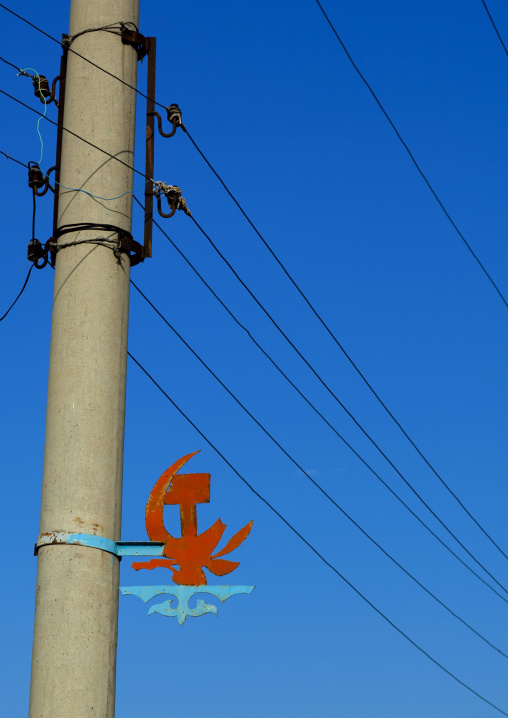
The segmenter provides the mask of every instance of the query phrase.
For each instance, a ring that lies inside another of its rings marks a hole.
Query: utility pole
[[[55,271],[40,534],[55,532],[85,533],[120,540],[130,263],[128,255],[111,251],[118,234],[100,227],[107,224],[131,231],[132,193],[110,202],[59,187],[58,227],[92,222],[98,229],[76,229],[58,237]],[[119,572],[119,558],[103,550],[78,545],[44,545],[39,548],[29,718],[114,718]],[[133,167],[136,92],[69,51],[68,59],[64,119],[65,127]],[[121,43],[119,23],[138,26],[139,0],[71,0],[69,36],[74,50],[135,88],[138,58],[133,46]],[[133,189],[133,171],[63,131],[60,183],[68,188],[81,188],[102,199],[116,197]],[[81,242],[99,237],[97,244]],[[109,25],[113,31],[96,30]]]

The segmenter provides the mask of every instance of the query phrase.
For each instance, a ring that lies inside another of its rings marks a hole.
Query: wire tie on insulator
[[[167,197],[174,195],[174,194],[182,191],[176,186],[166,184],[162,181],[153,181],[156,193],[165,195]]]
[[[187,207],[185,199],[181,196],[180,197],[178,202],[178,206],[177,208],[182,211],[188,216],[192,217],[192,215],[191,211]]]
[[[182,123],[181,110],[177,104],[172,104],[166,108],[168,121],[172,124],[175,124],[181,127]]]
[[[164,195],[167,199],[169,207],[173,210],[181,210],[190,217],[192,214],[188,208],[185,200],[182,196],[181,190],[179,187],[172,185],[168,185],[161,181],[156,181],[152,180],[154,187],[154,194],[157,196]]]

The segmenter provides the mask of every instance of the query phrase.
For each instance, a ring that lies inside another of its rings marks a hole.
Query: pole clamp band
[[[159,556],[163,555],[164,543],[143,541],[137,542],[126,542],[120,541],[116,542],[108,538],[100,536],[87,534],[74,533],[62,531],[56,531],[40,534],[34,548],[34,555],[37,555],[41,547],[49,545],[78,545],[101,550],[112,554],[120,558],[123,556]]]

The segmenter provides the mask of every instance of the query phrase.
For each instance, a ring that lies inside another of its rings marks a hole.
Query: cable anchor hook
[[[172,137],[176,132],[177,128],[180,127],[186,132],[186,128],[182,121],[182,114],[178,104],[172,104],[166,108],[167,118],[172,125],[173,129],[170,133],[164,132],[162,128],[162,119],[160,114],[156,111],[148,113],[149,115],[157,117],[158,124],[158,128],[160,135],[166,138]]]

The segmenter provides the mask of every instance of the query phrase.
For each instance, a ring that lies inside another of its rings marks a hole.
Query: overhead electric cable
[[[485,9],[493,27],[500,42],[504,50],[508,57],[508,50],[501,36],[492,16],[486,4],[485,0],[481,0],[482,3]]]
[[[17,70],[18,74],[24,73],[23,72],[23,70],[21,68],[2,57],[0,55],[0,60],[6,64]]]
[[[7,153],[0,150],[0,154],[4,155],[8,160],[12,160],[26,169],[27,169],[27,164],[20,161],[11,155]]]
[[[34,268],[35,264],[32,264],[29,270],[24,283],[19,293],[15,299],[4,314],[4,315],[0,317],[0,322],[4,320],[7,316],[16,303],[23,293],[27,285],[31,273]]]
[[[247,291],[286,340],[302,359],[332,396],[346,412],[369,440],[388,462],[400,477],[436,519],[463,549],[485,572],[496,584],[506,592],[508,592],[505,588],[481,563],[463,544],[429,506],[407,480],[354,417],[328,386],[282,330],[268,312],[243,281],[196,220],[192,218],[196,225],[207,239],[215,250],[227,265],[241,284]],[[112,158],[117,159],[124,164],[126,163],[102,149],[92,145],[96,148]],[[0,91],[4,94],[18,102],[29,109],[33,109],[9,95],[2,90]],[[78,135],[74,135],[88,144],[92,144],[82,138]]]
[[[190,265],[194,270],[198,276],[232,317],[239,326],[244,329],[256,345],[271,362],[280,373],[325,422],[346,445],[365,465],[381,482],[410,512],[427,530],[469,570],[487,586],[497,594],[501,598],[506,601],[499,593],[466,564],[429,528],[391,488],[369,465],[316,408],[294,384],[254,339],[248,331],[236,318],[219,298],[211,288],[199,274],[195,268]],[[157,222],[155,223],[176,249],[178,249]],[[155,310],[162,317],[158,311],[144,295],[143,296]],[[20,161],[14,160],[19,164],[25,166]],[[136,289],[141,292],[137,286],[133,283]],[[141,205],[138,199],[135,198],[137,203]],[[188,262],[184,255],[180,252],[183,257]],[[26,284],[28,277],[22,290],[22,292]],[[310,480],[314,483],[313,479]]]
[[[249,217],[245,211],[189,133],[187,128],[186,133],[196,149],[240,211],[289,280],[353,368],[385,411],[393,421],[421,458],[444,487],[484,535],[503,556],[508,560],[508,556],[504,551],[467,508],[461,500],[426,457],[370,383],[363,373],[306,295]]]
[[[186,256],[156,221],[152,220],[157,227],[205,286],[238,326],[242,329],[256,346],[282,376],[347,447],[381,483],[392,495],[441,545],[471,573],[502,600],[508,604],[508,600],[472,568],[439,537],[411,508],[369,464],[325,417],[292,381],[256,340],[246,327],[242,324],[206,281]],[[136,196],[134,199],[143,210],[143,206]]]
[[[250,219],[218,173],[211,164],[192,137],[187,128],[183,128],[193,145],[234,202],[270,253],[330,336],[380,404],[436,477],[474,523],[477,527],[499,552],[508,560],[508,555],[484,528],[445,481],[419,448],[390,410],[350,356],[278,257]],[[319,2],[320,7],[344,49],[353,66],[370,91],[412,159],[415,165],[448,218],[492,283],[506,304],[503,296],[447,212],[408,148],[370,86],[361,73],[352,59]],[[73,52],[83,59],[129,87],[147,99],[146,95],[116,76],[69,48]],[[58,44],[63,45],[58,40],[15,13],[0,3],[0,6],[38,30]],[[154,103],[161,107],[166,108],[153,98]],[[17,66],[4,60],[8,64],[17,69]],[[132,169],[140,174],[138,170]]]
[[[507,309],[508,307],[508,301],[503,294],[462,233],[459,229],[432,186],[406,143],[403,139],[391,118],[372,88],[356,64],[346,47],[320,2],[315,0],[335,36],[345,53],[352,66],[372,96],[392,128],[411,160],[420,175],[450,223],[481,269],[499,296]]]
[[[470,691],[479,698],[488,704],[492,706],[492,707],[505,715],[508,715],[508,714],[503,711],[494,704],[483,697],[475,691],[469,686],[455,676],[449,671],[440,664],[434,659],[423,649],[415,643],[400,629],[394,624],[371,603],[360,593],[349,582],[330,564],[324,559],[323,559],[335,572],[336,573],[347,582],[350,587],[354,589],[363,599],[367,601],[371,607],[390,623],[399,633],[405,637],[420,651],[425,655],[439,667],[443,670],[449,675],[462,685],[468,690]],[[304,539],[303,539],[308,546],[321,558],[324,558]],[[109,155],[109,156],[114,159],[118,159],[112,155],[111,155],[104,150],[102,150],[94,145],[91,146],[93,146],[97,149]],[[145,373],[147,373],[141,365],[134,359],[130,353],[129,354],[129,355],[140,367]],[[89,144],[92,144],[77,135],[74,136],[78,137]],[[13,99],[16,99],[4,92],[3,94],[5,94]],[[150,375],[146,374],[151,378],[153,382],[154,381]],[[65,130],[72,133],[70,134],[76,134],[69,131],[71,130]],[[133,168],[129,168],[135,171],[139,172]],[[121,162],[123,163],[121,164],[127,164],[125,163]],[[58,123],[54,123],[52,124],[56,124]],[[9,157],[8,155],[5,156]],[[161,391],[163,391],[162,388]],[[23,104],[25,103],[20,103]],[[39,114],[41,113],[36,113]],[[67,128],[62,128],[65,129]],[[495,649],[498,650],[500,649]]]
[[[508,309],[508,302],[498,287],[453,220],[422,170],[375,93],[357,66],[320,3],[316,0],[319,7],[355,70],[370,92],[409,155],[413,163],[447,218],[500,297]],[[154,98],[150,98],[139,90],[115,75],[69,47],[67,51],[72,52],[98,69],[121,82],[145,98],[150,99],[161,108],[168,109]],[[6,6],[0,2],[0,7],[27,24],[59,45],[65,47],[63,43]],[[211,169],[213,169],[195,143],[189,135],[192,142]],[[217,177],[220,176],[213,170]]]
[[[354,519],[340,506],[324,488],[320,485],[247,408],[208,365],[150,300],[131,278],[130,283],[147,303],[200,363],[249,417],[282,452],[292,463],[334,507],[338,509],[347,520],[351,523],[393,563],[406,575],[443,608],[488,645],[508,660],[508,655],[492,643],[444,603],[401,564],[387,551]]]
[[[463,549],[498,586],[508,593],[508,591],[483,565],[464,545],[454,534],[429,506],[370,436],[333,392],[305,358],[287,336],[239,276],[197,221],[191,216],[196,225],[200,230],[233,273],[281,334],[311,370],[322,384],[374,446],[411,490],[436,519]],[[78,138],[114,159],[118,159],[121,163],[145,177],[141,172],[128,165],[117,157],[94,145],[78,135],[69,130],[66,130]],[[0,88],[0,92],[6,95],[29,109],[31,108],[2,90]],[[52,124],[58,124],[47,118]],[[33,110],[38,115],[37,111]]]
[[[241,278],[236,271],[195,218],[191,215],[191,219],[229,269],[289,345],[290,345],[327,391],[347,414],[364,435],[389,464],[413,493],[448,533],[488,576],[507,594],[508,589],[499,581],[492,574],[466,547],[421,496],[376,442],[333,391],[277,323],[273,317]]]
[[[133,355],[128,351],[128,355],[131,359],[183,417],[226,464],[234,473],[274,514],[278,516],[289,529],[324,563],[340,578],[366,603],[393,628],[421,653],[454,680],[474,695],[503,715],[508,717],[508,713],[480,694],[446,668],[411,638],[378,608],[335,567],[266,499],[249,483],[197,426],[165,391]]]

